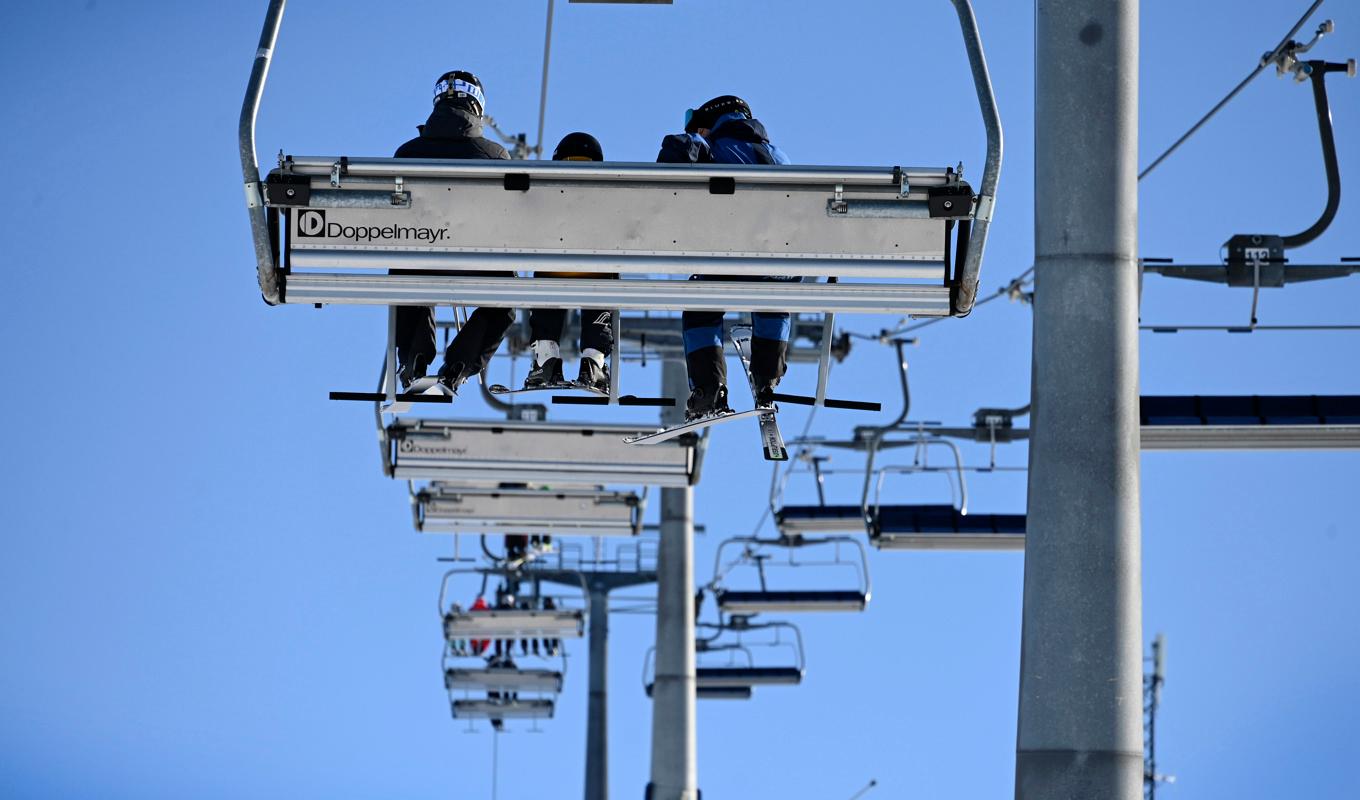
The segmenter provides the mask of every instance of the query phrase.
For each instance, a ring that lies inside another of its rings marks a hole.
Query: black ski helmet
[[[585,160],[598,162],[603,160],[602,148],[597,139],[588,133],[580,132],[572,132],[563,137],[557,145],[552,155],[552,160],[558,161],[565,160]]]
[[[712,99],[703,104],[696,109],[687,110],[685,129],[686,133],[695,133],[699,128],[712,129],[718,118],[728,113],[737,112],[742,113],[749,117],[753,116],[750,107],[742,98],[732,95],[724,95]]]
[[[459,70],[445,72],[436,82],[434,92],[434,103],[437,104],[442,101],[448,101],[478,116],[484,114],[485,102],[484,91],[480,80],[470,72]]]

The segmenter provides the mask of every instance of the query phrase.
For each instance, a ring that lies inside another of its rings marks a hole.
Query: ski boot
[[[775,389],[779,381],[775,378],[771,378],[752,373],[752,384],[755,394],[755,404],[758,409],[775,409],[775,403],[774,399]]]
[[[414,382],[426,376],[428,367],[432,360],[431,356],[425,353],[417,353],[412,356],[410,361],[399,363],[398,377],[403,389],[408,390]]]
[[[549,357],[540,365],[536,360],[525,380],[524,389],[539,389],[559,386],[565,383],[561,358],[555,357]]]
[[[469,371],[469,366],[461,362],[445,362],[439,371],[439,381],[456,396],[460,387],[475,373]]]
[[[727,403],[727,388],[721,385],[716,387],[694,387],[687,402],[685,420],[688,424],[710,416],[734,413]]]
[[[607,395],[610,390],[610,378],[608,366],[599,364],[592,358],[582,358],[577,379],[574,383],[580,388]]]

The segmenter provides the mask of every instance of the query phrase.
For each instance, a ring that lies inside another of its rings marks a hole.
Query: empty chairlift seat
[[[865,593],[855,590],[728,590],[718,589],[715,594],[718,605],[724,612],[734,614],[753,614],[765,612],[861,611],[867,606],[868,597]]]
[[[422,489],[414,495],[416,529],[424,532],[510,534],[536,534],[598,536],[629,536],[638,533],[641,525],[640,498],[636,493],[608,491],[601,488],[476,488],[437,482]]]
[[[779,510],[775,516],[777,526],[784,535],[789,536],[811,533],[841,532],[852,533],[864,531],[866,527],[865,514],[859,505],[786,505]]]
[[[445,637],[450,640],[472,639],[567,638],[580,638],[584,631],[584,611],[578,610],[485,609],[472,611],[448,612],[444,616]]]
[[[871,516],[870,541],[883,550],[1024,550],[1026,514],[962,513],[953,505],[884,505],[878,507]]]
[[[1146,450],[1189,450],[1360,449],[1360,396],[1322,396],[1318,395],[1250,396],[1145,396],[1141,398],[1142,448]]]
[[[750,687],[758,685],[796,685],[801,683],[803,676],[803,669],[796,667],[734,666],[714,667],[698,666],[696,670],[696,685],[701,688],[738,687]]]
[[[500,667],[491,667],[483,669],[449,668],[445,671],[446,688],[451,691],[489,691],[493,692],[510,691],[537,692],[559,694],[563,689],[563,674],[559,671],[540,669],[523,669]]]
[[[457,699],[452,701],[452,715],[458,719],[485,719],[489,720],[526,719],[550,719],[554,714],[554,701],[547,699],[492,700],[488,699]]]
[[[695,691],[696,700],[750,700],[754,694],[751,686],[709,686],[697,685]],[[648,697],[653,697],[654,683],[647,683],[644,688]]]
[[[537,483],[557,486],[640,485],[679,487],[691,485],[696,463],[694,446],[682,439],[650,447],[633,447],[623,442],[624,437],[655,431],[645,426],[507,421],[470,421],[398,418],[381,430],[386,475],[406,480],[437,480],[493,487],[505,483]]]

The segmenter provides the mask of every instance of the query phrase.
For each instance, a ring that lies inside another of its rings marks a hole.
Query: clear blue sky
[[[368,408],[326,401],[328,389],[367,389],[377,371],[384,317],[379,309],[268,307],[259,302],[235,149],[236,120],[265,4],[56,1],[0,8],[7,191],[2,203],[7,311],[0,319],[9,431],[0,508],[0,794],[9,797],[489,797],[491,739],[451,722],[438,670],[437,578],[450,541],[411,532],[404,486],[380,477]],[[1161,764],[1180,779],[1164,797],[1357,797],[1360,717],[1355,453],[1325,454],[1151,454],[1143,459],[1145,632],[1171,641],[1160,742]],[[796,163],[982,165],[983,135],[949,3],[699,2],[640,8],[558,4],[546,139],[580,128],[597,134],[611,160],[648,160],[687,107],[719,93],[742,93]],[[700,769],[705,797],[844,798],[875,777],[878,797],[1002,797],[1012,792],[1022,556],[873,553],[875,597],[867,614],[800,619],[808,646],[808,678],[800,688],[761,690],[752,702],[700,706]],[[534,131],[545,4],[293,2],[288,13],[259,125],[259,154],[386,155],[425,119],[432,81],[447,68],[471,68],[485,80],[490,111],[510,129]],[[1142,253],[1204,263],[1232,232],[1293,232],[1312,223],[1325,190],[1308,88],[1265,75],[1141,187]],[[1145,163],[1243,76],[1299,15],[1305,2],[1143,3],[1141,163]],[[1147,393],[1360,393],[1355,333],[1143,335],[1142,384]],[[930,327],[911,351],[915,418],[963,423],[980,404],[1021,404],[1028,398],[1030,310],[998,300],[967,319]],[[1033,4],[977,0],[1007,134],[1007,161],[982,285],[993,289],[1032,263]],[[580,790],[584,733],[585,649],[578,642],[558,716],[539,733],[503,736],[501,798],[574,796]],[[753,432],[736,423],[717,433],[698,501],[697,577],[706,581],[719,538],[748,532],[760,517],[767,475]],[[639,680],[653,618],[623,615],[613,620],[611,782],[617,797],[638,797],[647,779],[651,713]],[[1346,195],[1334,230],[1295,257],[1321,260],[1360,255],[1354,187],[1360,179],[1360,82],[1331,80]],[[1248,292],[1147,278],[1142,318],[1157,322],[1244,322]],[[1359,322],[1360,278],[1263,292],[1263,322]],[[891,353],[866,344],[832,377],[837,393],[876,396],[896,413]],[[1322,6],[1339,29],[1314,52],[1333,60],[1360,55],[1360,7],[1337,1]],[[1025,503],[1023,479],[981,476],[972,483],[974,510],[1019,511]],[[878,417],[824,411],[816,431],[834,436]],[[937,499],[938,483],[901,481],[899,498]],[[640,394],[655,384],[655,369],[628,373]],[[893,319],[858,318],[847,327],[875,331]],[[786,432],[801,428],[801,411],[788,411]],[[458,411],[488,416],[474,397]],[[1022,444],[1000,458],[1023,465]]]

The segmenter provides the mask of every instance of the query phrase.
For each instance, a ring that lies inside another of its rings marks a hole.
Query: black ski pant
[[[594,310],[582,309],[581,314],[581,333],[579,345],[581,351],[588,349],[596,349],[607,357],[611,353],[613,344],[612,323],[612,312],[608,310]],[[559,342],[565,330],[567,311],[563,309],[537,309],[530,310],[529,321],[532,342],[544,340]]]
[[[607,357],[611,354],[613,345],[612,312],[608,310],[592,309],[581,309],[581,332],[579,346],[580,350],[597,349]],[[546,340],[560,342],[565,329],[567,313],[565,309],[536,309],[530,311],[529,322],[532,341]],[[592,274],[546,272],[535,273],[535,277],[567,277],[618,278],[617,274]]]
[[[445,365],[460,363],[464,365],[464,374],[480,372],[486,368],[515,318],[514,309],[484,307],[475,309],[446,349],[444,360]],[[396,313],[396,343],[399,363],[406,364],[420,355],[427,364],[433,362],[436,352],[435,318],[433,306],[398,306]],[[451,272],[419,271],[409,270],[393,274],[482,276],[491,277],[514,277],[514,272],[456,271]]]

